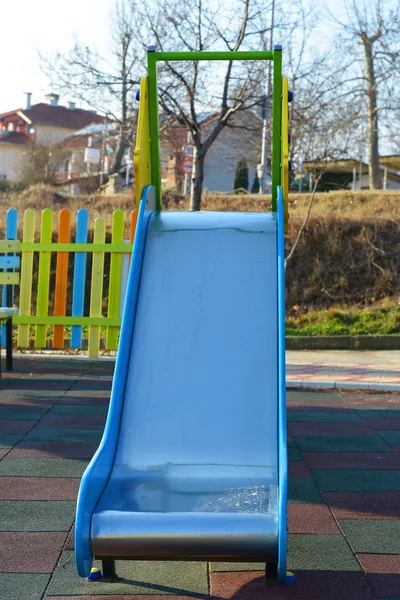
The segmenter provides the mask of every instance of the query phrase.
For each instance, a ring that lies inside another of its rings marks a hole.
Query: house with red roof
[[[25,108],[20,108],[0,114],[0,179],[15,181],[18,177],[21,160],[26,147],[33,144],[50,145],[58,140],[76,132],[91,124],[97,124],[104,122],[104,117],[94,111],[77,108],[75,103],[71,102],[66,106],[59,105],[59,96],[55,94],[49,94],[45,97],[47,101],[32,105],[31,94],[27,93],[27,99]]]

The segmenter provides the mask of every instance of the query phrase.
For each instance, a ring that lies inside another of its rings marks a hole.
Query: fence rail
[[[40,226],[37,231],[37,213],[31,209],[24,211],[21,242],[21,268],[20,287],[13,288],[13,301],[19,310],[13,321],[17,326],[17,346],[23,348],[31,347],[45,348],[50,337],[53,348],[64,348],[68,336],[70,348],[83,349],[84,328],[87,328],[88,352],[90,356],[99,356],[101,341],[105,336],[105,350],[117,350],[118,340],[137,216],[136,210],[132,211],[127,223],[123,210],[115,210],[112,215],[111,236],[106,233],[106,221],[102,217],[95,219],[92,232],[89,228],[89,215],[86,209],[78,210],[73,228],[71,211],[62,208],[55,227],[53,210],[46,208],[41,213]],[[13,241],[18,239],[18,211],[11,208],[7,213],[5,239],[10,241],[7,249],[10,255],[14,254],[19,246]],[[6,305],[6,290],[3,286],[3,305]]]

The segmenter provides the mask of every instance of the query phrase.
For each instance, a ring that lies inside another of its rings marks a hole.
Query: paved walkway
[[[400,391],[400,351],[287,351],[287,384],[289,388],[296,387],[342,389],[360,389],[379,391]]]
[[[73,528],[75,501],[81,475],[100,439],[106,416],[113,366],[111,362],[95,363],[66,360],[17,359],[16,373],[3,376],[0,382],[0,593],[2,600],[73,600],[126,600],[139,596],[144,600],[161,600],[167,595],[174,600],[189,598],[223,600],[395,600],[400,598],[400,396],[394,395],[304,391],[289,391],[288,398],[289,467],[289,568],[296,572],[297,582],[293,587],[263,583],[262,565],[150,562],[125,562],[116,564],[121,578],[118,583],[90,583],[76,577],[73,559]]]

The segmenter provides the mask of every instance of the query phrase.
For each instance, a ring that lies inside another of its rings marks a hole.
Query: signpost
[[[186,143],[183,148],[183,153],[186,158],[194,159],[193,158],[194,150],[194,146],[193,144],[189,142],[190,143]]]
[[[190,175],[192,173],[193,169],[193,162],[191,159],[187,158],[182,162],[181,167],[183,171],[186,175]]]

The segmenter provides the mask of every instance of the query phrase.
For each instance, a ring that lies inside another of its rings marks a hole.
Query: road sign
[[[194,153],[194,145],[191,143],[186,143],[183,148],[183,153],[186,158],[192,158]]]
[[[182,162],[181,166],[183,171],[186,175],[190,175],[192,173],[193,167],[193,163],[191,159],[187,158]]]
[[[85,148],[84,157],[84,162],[88,164],[99,164],[101,159],[101,154],[100,149],[96,148],[89,147]]]

